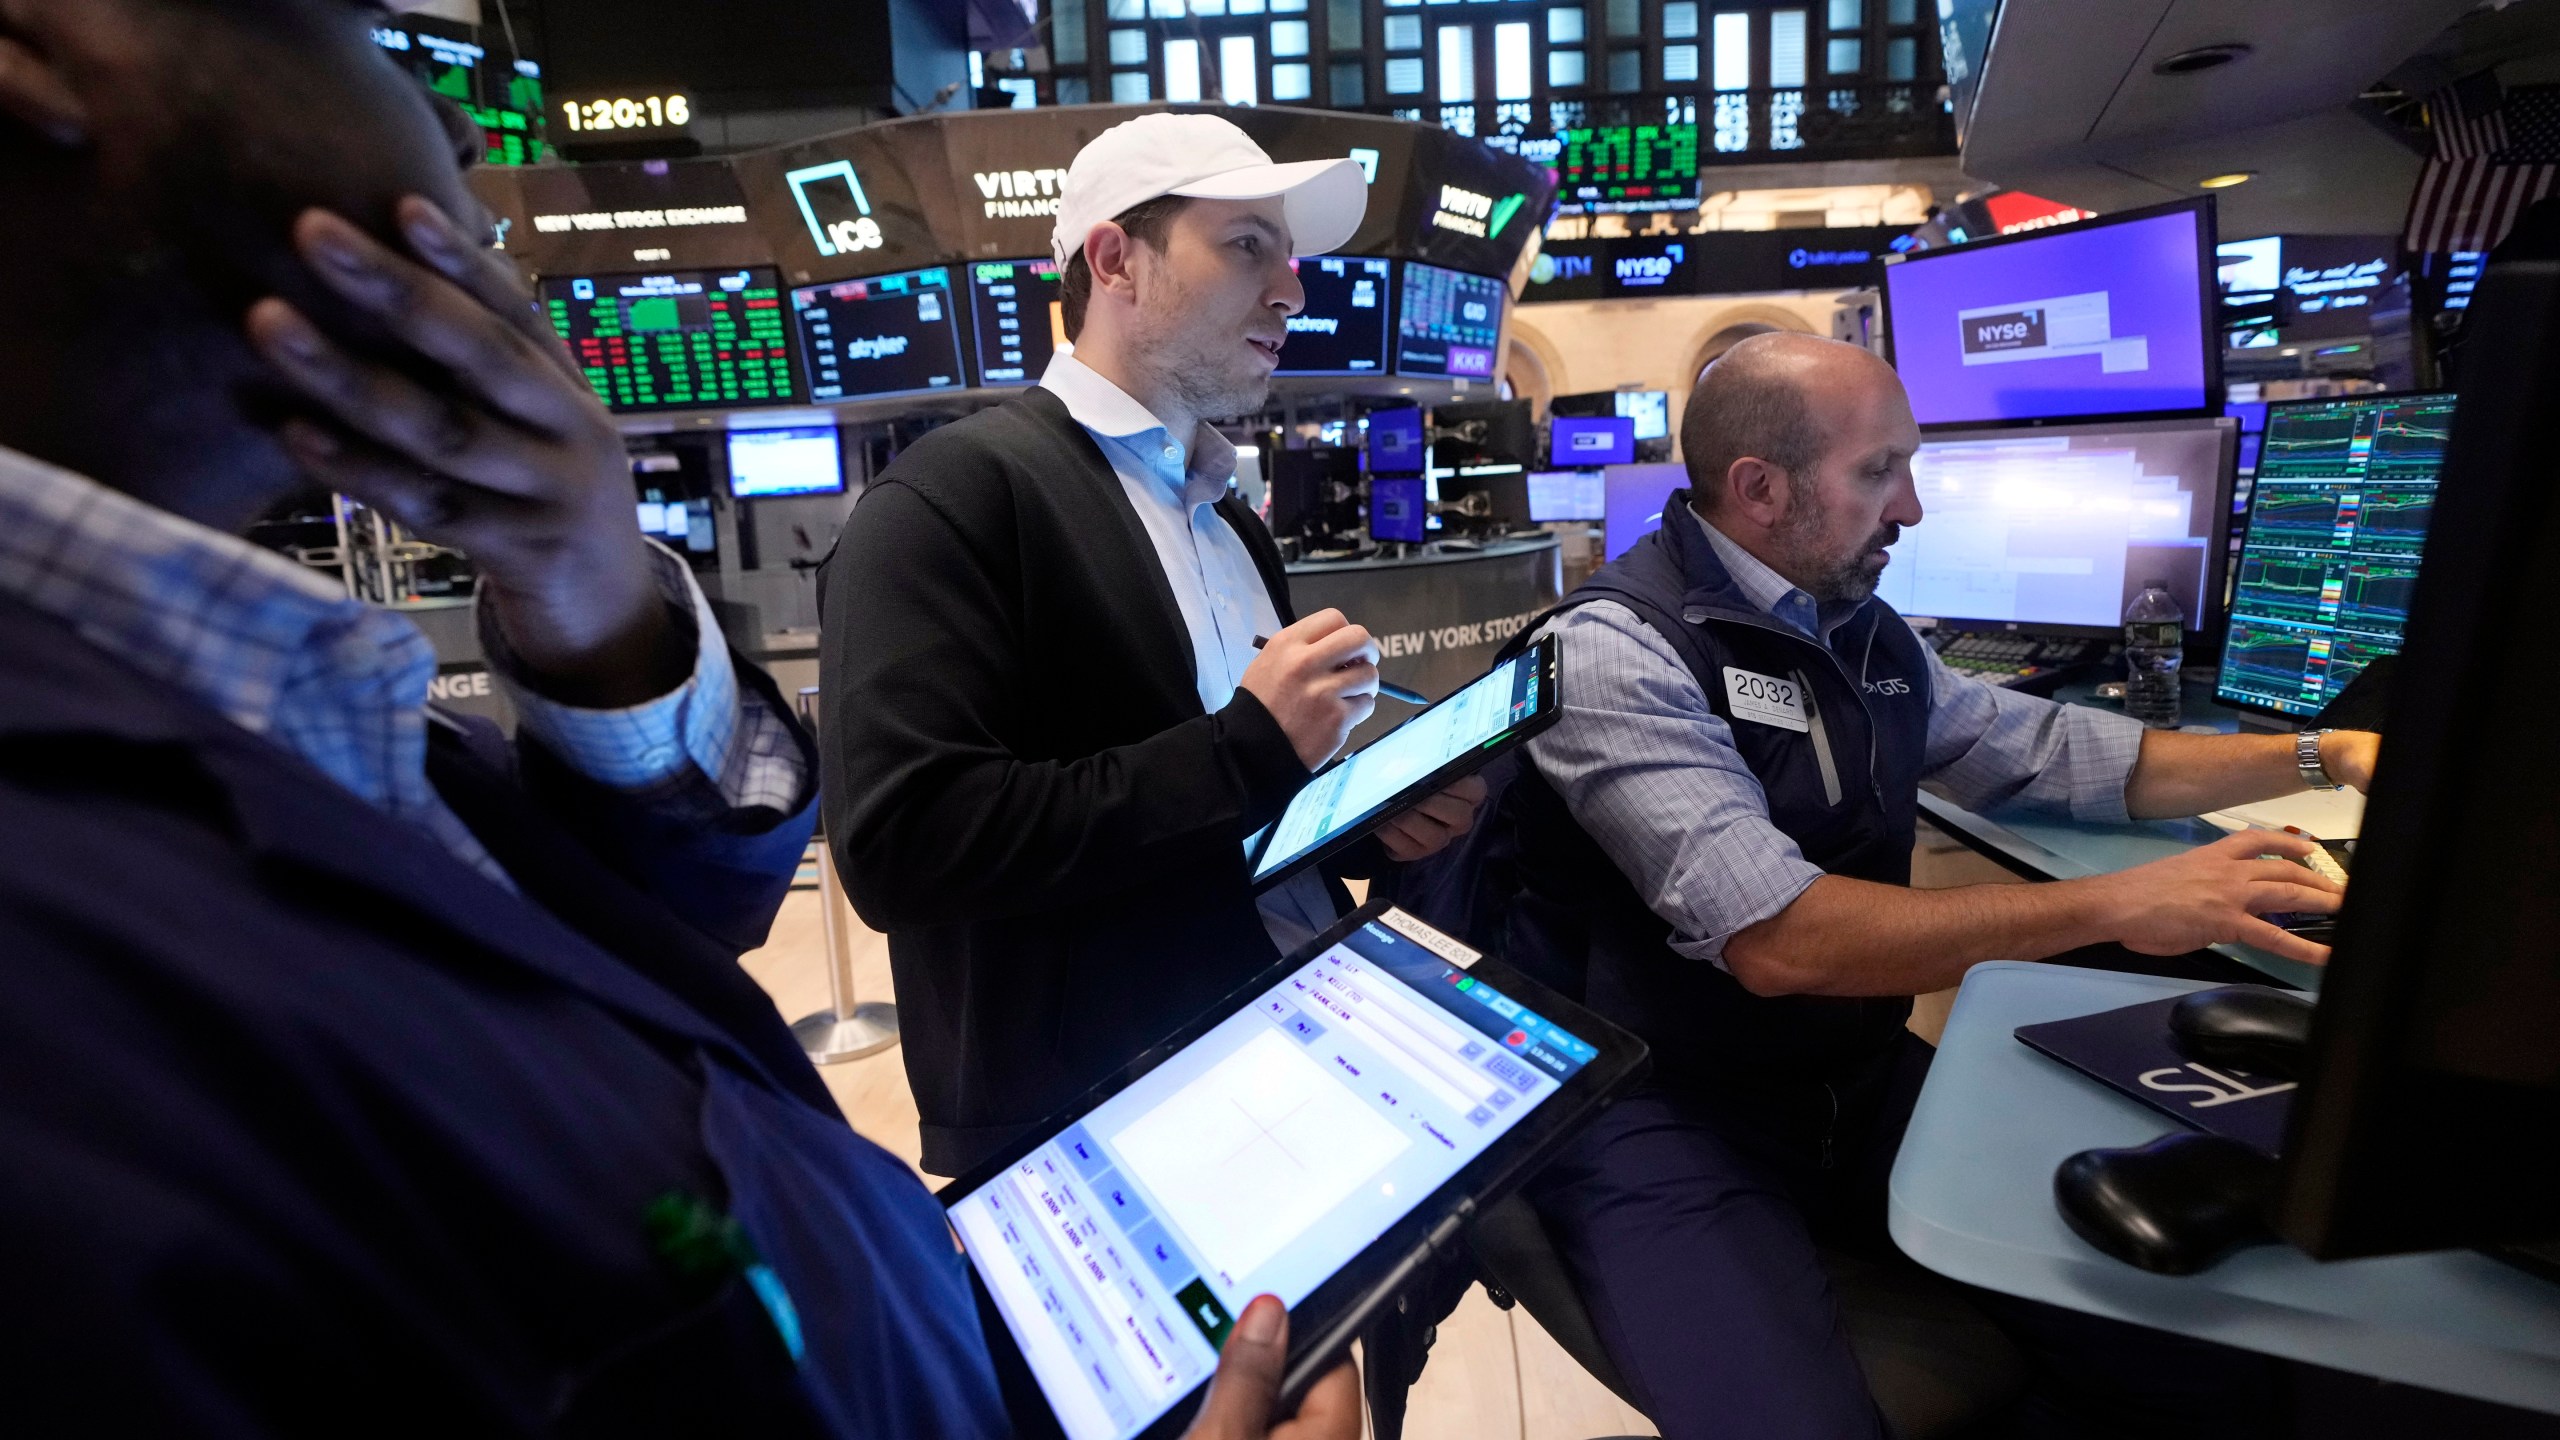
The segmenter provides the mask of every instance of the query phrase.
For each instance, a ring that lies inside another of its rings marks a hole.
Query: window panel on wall
[[[1916,78],[1917,58],[1917,40],[1905,37],[1888,40],[1886,55],[1886,79],[1896,81],[1909,81]]]
[[[1132,72],[1115,72],[1111,77],[1111,103],[1120,104],[1144,103],[1151,100],[1150,77],[1145,71]]]
[[[1420,16],[1387,16],[1383,22],[1384,48],[1390,51],[1419,50],[1422,46],[1422,30]]]
[[[1474,30],[1471,25],[1442,25],[1437,32],[1437,51],[1439,66],[1439,99],[1444,103],[1472,102],[1475,98],[1475,71]]]
[[[1551,88],[1581,87],[1586,81],[1586,65],[1584,52],[1579,49],[1551,49],[1548,54],[1548,83]]]
[[[1509,22],[1494,27],[1495,97],[1498,101],[1529,99],[1532,92],[1532,52],[1530,26],[1528,22]]]
[[[1697,37],[1699,24],[1699,7],[1695,0],[1667,0],[1662,9],[1662,36],[1668,40],[1689,40]]]
[[[1270,54],[1274,57],[1301,57],[1309,54],[1310,38],[1309,24],[1304,21],[1277,21],[1269,26]]]
[[[1196,103],[1202,98],[1201,81],[1201,43],[1195,39],[1168,39],[1162,46],[1165,75],[1165,99],[1174,103]]]
[[[1232,105],[1254,105],[1259,103],[1259,65],[1256,42],[1251,35],[1232,35],[1221,38],[1218,47],[1218,64],[1221,99]]]
[[[1362,8],[1358,0],[1327,0],[1328,48],[1334,51],[1358,51],[1364,48],[1362,17]]]
[[[1555,8],[1548,11],[1548,41],[1552,44],[1577,44],[1585,40],[1586,18],[1584,10],[1577,6]]]
[[[1304,13],[1308,8],[1307,0],[1271,0],[1270,9],[1273,13]]]
[[[1062,105],[1079,105],[1090,103],[1091,89],[1089,79],[1081,76],[1067,76],[1056,79],[1056,103]]]
[[[1329,68],[1329,103],[1335,107],[1354,108],[1366,104],[1366,80],[1365,65],[1360,62],[1333,63]]]
[[[1917,0],[1887,0],[1887,20],[1889,24],[1897,26],[1907,26],[1917,23]]]
[[[1750,46],[1751,18],[1749,12],[1719,12],[1712,17],[1712,85],[1716,91],[1744,90],[1750,87],[1752,70]],[[1801,30],[1802,12],[1795,12],[1797,20],[1797,38],[1800,70]],[[1773,50],[1776,37],[1773,32]]]
[[[1662,50],[1662,79],[1667,84],[1694,84],[1698,78],[1698,47],[1693,44],[1665,45]]]
[[[1116,21],[1136,20],[1145,18],[1146,8],[1145,0],[1107,0],[1106,9],[1107,20]]]
[[[1831,39],[1827,47],[1827,70],[1833,74],[1855,74],[1863,68],[1863,43],[1857,39]]]
[[[1769,83],[1773,88],[1784,89],[1800,87],[1806,83],[1807,65],[1807,12],[1799,9],[1769,12],[1770,38]]]
[[[1604,19],[1606,34],[1612,38],[1640,36],[1642,32],[1642,12],[1639,0],[1606,0]]]
[[[1230,15],[1247,15],[1263,13],[1265,7],[1264,0],[1228,0]]]
[[[1052,7],[1051,56],[1054,66],[1083,65],[1087,59],[1087,7],[1083,0],[1055,0]]]
[[[1275,64],[1272,68],[1271,97],[1273,101],[1283,103],[1308,101],[1312,94],[1312,71],[1309,65],[1302,63]]]
[[[1144,66],[1149,58],[1148,32],[1138,28],[1122,28],[1110,31],[1108,35],[1108,52],[1110,63],[1116,66]]]
[[[1189,0],[1191,14],[1196,17],[1205,16],[1214,17],[1226,14],[1226,0]]]
[[[1386,92],[1391,95],[1419,94],[1424,90],[1425,70],[1423,62],[1419,57],[1387,60],[1384,66],[1384,82]]]
[[[1147,10],[1150,18],[1165,19],[1183,19],[1186,13],[1184,0],[1148,0]]]
[[[1864,23],[1863,0],[1828,0],[1828,28],[1834,31],[1847,31],[1861,29]]]
[[[1633,93],[1641,90],[1643,82],[1643,51],[1628,49],[1611,51],[1608,58],[1608,89],[1615,93]]]

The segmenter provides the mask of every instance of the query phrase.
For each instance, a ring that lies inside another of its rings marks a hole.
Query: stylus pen
[[[1383,696],[1416,706],[1427,706],[1434,703],[1420,693],[1386,681],[1382,678],[1379,684],[1379,693]],[[1267,646],[1270,636],[1257,636],[1253,642],[1254,649],[1261,650]]]

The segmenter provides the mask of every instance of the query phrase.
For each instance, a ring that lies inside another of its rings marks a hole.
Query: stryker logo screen
[[[793,290],[793,308],[804,356],[812,378],[811,397],[822,402],[964,387],[949,268],[937,268]]]
[[[2209,282],[2202,211],[2184,209],[2127,220],[2097,220],[2036,231],[2031,238],[1928,252],[1884,266],[1893,358],[1911,397],[1915,418],[1925,425],[2204,410],[2214,332],[2208,321]]]

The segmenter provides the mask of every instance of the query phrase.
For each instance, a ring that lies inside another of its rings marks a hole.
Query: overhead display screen
[[[731,495],[737,498],[781,497],[839,493],[845,488],[838,431],[831,425],[818,427],[731,431],[728,438]]]
[[[712,406],[749,406],[793,403],[800,398],[791,365],[776,276],[770,268],[752,267],[733,272],[676,272],[639,275],[547,278],[540,283],[540,300],[554,328],[568,346],[592,389],[615,412],[632,412]]]
[[[1699,136],[1696,124],[1571,127],[1558,132],[1558,200],[1560,204],[1593,206],[1697,200],[1699,182]]]
[[[796,289],[792,301],[810,381],[811,399],[829,401],[900,395],[964,387],[952,273],[948,266]]]
[[[546,111],[541,69],[535,62],[523,59],[506,60],[491,56],[483,45],[415,21],[399,24],[378,24],[372,30],[374,41],[434,92],[455,102],[483,130],[487,143],[483,164],[509,167],[530,165],[551,158],[543,124]]]
[[[1418,263],[1405,264],[1396,361],[1397,374],[1410,377],[1489,380],[1494,377],[1506,286],[1502,280]]]
[[[1883,267],[1893,360],[1910,394],[1915,416],[1923,425],[2136,414],[2206,414],[2218,400],[2220,336],[2212,332],[2216,293],[2210,206],[2186,201],[2166,210],[2085,222],[1923,254]]]
[[[1279,357],[1278,375],[1372,375],[1386,373],[1391,262],[1383,259],[1325,258],[1292,262],[1307,298],[1302,313],[1287,320],[1289,335]]]
[[[1053,260],[978,261],[968,266],[979,385],[993,387],[1036,384],[1056,352],[1065,345],[1060,295],[1062,270]]]

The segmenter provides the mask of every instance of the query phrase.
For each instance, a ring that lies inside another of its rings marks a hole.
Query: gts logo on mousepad
[[[2014,1033],[2023,1043],[2190,1127],[2240,1140],[2273,1156],[2280,1151],[2295,1082],[2252,1074],[2229,1066],[2192,1061],[2178,1050],[2169,1030],[2169,1012],[2181,996],[2075,1018],[2018,1027]]]

